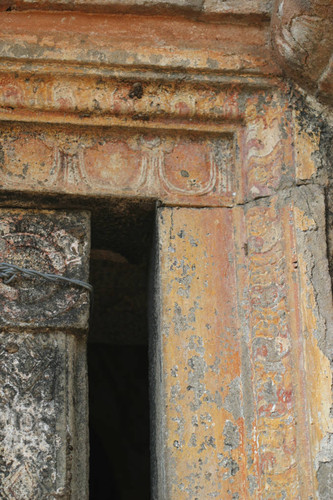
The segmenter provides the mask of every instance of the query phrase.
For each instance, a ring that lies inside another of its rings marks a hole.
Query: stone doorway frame
[[[29,13],[39,34],[27,32],[25,13],[3,13],[9,27],[0,45],[7,55],[1,62],[3,98],[1,120],[3,166],[1,172],[3,214],[18,203],[29,219],[29,206],[43,202],[43,210],[71,200],[98,197],[158,200],[161,205],[157,210],[155,369],[156,433],[154,498],[198,498],[202,495],[249,498],[285,493],[287,498],[315,496],[318,462],[329,424],[330,369],[323,341],[331,321],[331,289],[326,256],[324,183],[315,154],[319,148],[320,135],[305,132],[299,107],[290,103],[290,94],[267,48],[268,22],[215,25],[177,17],[171,27],[167,18],[131,17],[131,39],[124,53],[119,50],[124,42],[123,16],[97,17],[93,36],[85,14]],[[80,458],[67,453],[66,467],[54,458],[55,469],[65,487],[51,494],[83,499],[87,485],[78,474]],[[23,481],[33,489],[40,479],[40,471],[32,472],[24,467],[13,470],[7,465],[8,492]],[[4,323],[10,334],[32,327],[18,320]],[[166,48],[152,43],[157,23]],[[47,321],[41,325],[53,334],[60,326]],[[70,339],[73,333],[86,328],[84,322],[70,327]],[[315,364],[321,366],[320,376],[308,368]],[[103,34],[112,32],[112,47]],[[18,47],[22,44],[27,52],[21,56]],[[57,230],[67,232],[60,224]]]

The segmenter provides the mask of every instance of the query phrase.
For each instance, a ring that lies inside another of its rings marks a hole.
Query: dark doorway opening
[[[94,287],[94,303],[88,345],[90,460],[90,481],[89,500],[150,500],[149,405],[147,293],[148,269],[153,221],[153,206],[140,206],[119,210],[119,206],[98,212],[92,218],[91,282]]]

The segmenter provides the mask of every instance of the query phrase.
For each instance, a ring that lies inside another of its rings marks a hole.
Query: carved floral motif
[[[193,134],[136,132],[132,134],[115,131],[104,131],[99,135],[87,132],[78,135],[61,130],[28,130],[22,126],[15,130],[9,130],[4,126],[0,141],[2,166],[0,166],[0,179],[7,188],[13,186],[26,190],[35,189],[54,192],[60,191],[88,194],[110,194],[126,196],[141,196],[164,199],[170,201],[194,199],[188,203],[198,202],[202,204],[208,198],[212,204],[230,204],[234,196],[235,162],[234,146],[231,134]]]
[[[57,471],[57,455],[61,453],[62,437],[57,426],[57,417],[66,410],[58,399],[60,386],[57,378],[63,376],[64,364],[64,337],[45,333],[30,334],[24,333],[2,333],[0,347],[0,444],[1,450],[0,471],[0,497],[9,500],[42,500],[46,498],[55,498],[52,494],[61,493]]]
[[[69,217],[66,212],[58,212],[7,210],[2,210],[0,225],[0,262],[6,262],[43,272],[58,274],[79,279],[85,276],[87,267],[89,226],[85,215],[76,213],[74,217]],[[50,325],[83,326],[85,321],[88,310],[87,294],[77,287],[65,285],[59,282],[48,282],[38,278],[25,278],[18,276],[13,281],[7,284],[1,279],[0,286],[0,299],[2,306],[1,320],[2,325],[32,325],[43,326]]]

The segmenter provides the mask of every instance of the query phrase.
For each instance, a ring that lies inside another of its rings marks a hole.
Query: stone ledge
[[[0,10],[25,10],[29,9],[44,10],[65,10],[91,12],[116,13],[130,13],[147,15],[166,14],[183,14],[191,17],[206,16],[210,16],[214,15],[216,20],[226,15],[239,16],[257,16],[269,17],[272,9],[272,0],[235,0],[228,0],[224,1],[214,0],[5,0],[0,7]]]
[[[61,63],[63,72],[71,72],[79,66],[85,69],[94,68],[98,74],[103,68],[119,69],[124,68],[152,70],[159,72],[181,71],[184,76],[189,72],[217,75],[272,76],[281,73],[270,57],[270,39],[269,24],[265,22],[252,25],[203,23],[179,17],[163,16],[106,15],[78,13],[42,12],[0,12],[0,61],[24,62],[28,68],[31,63],[44,63],[46,73],[51,73],[46,64]]]

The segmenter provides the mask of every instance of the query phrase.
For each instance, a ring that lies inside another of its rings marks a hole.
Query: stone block
[[[44,330],[32,333],[12,330],[12,332],[0,332],[0,497],[7,500],[40,500],[62,498],[80,500],[88,498],[87,488],[88,454],[87,429],[87,405],[86,394],[87,376],[85,364],[85,340],[71,334],[60,332],[52,333]]]
[[[242,338],[238,322],[232,211],[228,209],[201,209],[163,208],[158,211],[158,260],[156,270],[156,308],[157,322],[153,348],[155,391],[156,430],[155,451],[158,467],[155,472],[157,489],[154,498],[182,499],[207,498],[245,498],[247,489],[246,440],[246,426],[251,427],[252,402],[250,393],[245,393],[242,384]]]
[[[89,271],[90,228],[89,214],[85,212],[47,211],[9,209],[0,209],[0,261],[16,265],[20,267],[81,280],[87,280]],[[0,322],[1,327],[20,327],[41,328],[50,327],[72,329],[85,331],[88,325],[89,307],[89,292],[80,286],[60,281],[50,281],[37,277],[25,277],[19,274],[8,284],[2,279],[0,283],[0,298],[2,311]]]

